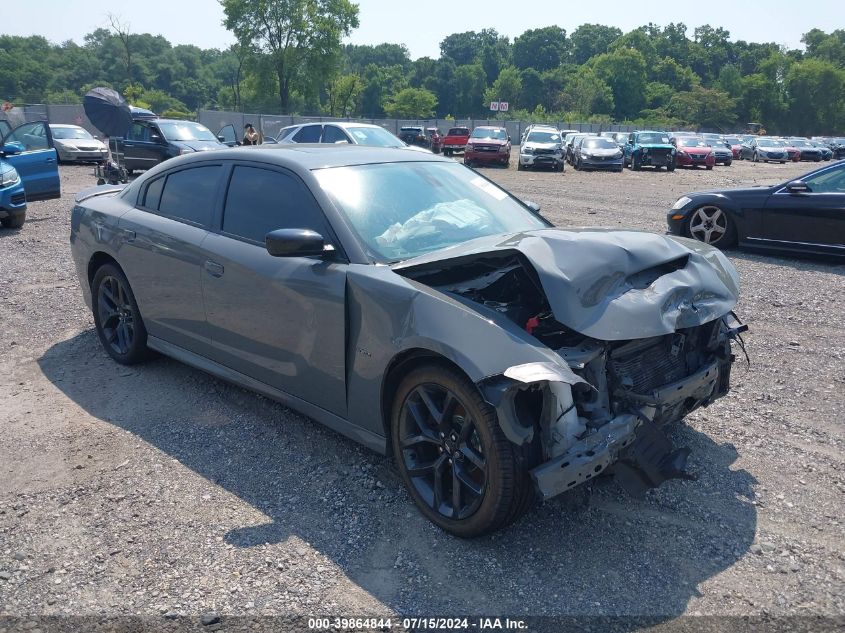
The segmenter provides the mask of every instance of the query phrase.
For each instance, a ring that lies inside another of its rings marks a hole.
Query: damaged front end
[[[509,440],[517,445],[536,443],[543,458],[530,471],[542,498],[556,496],[603,473],[612,473],[627,491],[637,496],[671,478],[690,478],[685,469],[689,449],[675,449],[661,429],[699,407],[706,406],[728,392],[733,355],[730,343],[745,330],[731,310],[697,324],[688,309],[679,321],[685,326],[666,334],[606,341],[579,333],[558,321],[547,297],[545,284],[524,253],[512,251],[462,259],[459,266],[425,266],[401,273],[475,306],[480,313],[493,312],[512,320],[565,361],[565,368],[549,361],[515,365],[477,382],[483,396],[496,410],[501,428]],[[652,293],[667,276],[690,274],[685,269],[697,254],[686,254],[629,274],[629,287],[616,293],[624,302],[638,301],[632,293]],[[597,317],[591,326],[595,332],[604,326]],[[677,297],[678,289],[668,287],[667,294]],[[660,296],[647,298],[660,306]],[[713,315],[702,309],[700,317]],[[614,324],[616,333],[626,329]]]

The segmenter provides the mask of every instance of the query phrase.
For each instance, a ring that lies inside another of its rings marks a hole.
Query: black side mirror
[[[790,193],[808,193],[812,191],[810,187],[806,183],[801,180],[795,180],[790,182],[786,186],[786,190]]]
[[[538,203],[524,199],[523,204],[533,213],[539,216],[541,207]]]
[[[224,143],[227,141],[223,135],[218,135],[217,138],[219,142]]]
[[[162,136],[158,134],[153,133],[150,137],[151,141],[157,143],[161,143],[162,141]]]
[[[323,236],[311,230],[305,229],[280,229],[269,232],[265,237],[265,243],[268,253],[275,257],[300,257],[322,255],[325,249],[325,244]]]

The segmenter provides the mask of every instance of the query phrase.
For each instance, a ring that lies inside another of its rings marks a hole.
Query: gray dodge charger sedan
[[[119,364],[139,363],[154,350],[275,399],[380,452],[393,455],[406,486],[422,513],[443,529],[462,537],[491,532],[515,520],[534,504],[604,474],[612,475],[635,495],[670,478],[684,478],[688,449],[673,447],[661,428],[728,393],[733,344],[744,328],[732,313],[738,294],[738,275],[726,257],[712,247],[682,238],[632,231],[555,229],[539,215],[536,205],[522,202],[473,171],[448,159],[400,149],[298,145],[232,149],[184,156],[157,166],[126,187],[99,187],[78,194],[72,214],[71,245],[83,292],[105,350]]]

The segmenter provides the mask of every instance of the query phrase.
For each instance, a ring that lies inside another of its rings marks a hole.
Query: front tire
[[[687,234],[692,238],[715,247],[721,248],[731,246],[736,242],[736,227],[726,211],[716,205],[703,205],[692,212],[687,222]]]
[[[640,171],[642,167],[641,162],[641,161],[638,155],[633,155],[631,161],[631,167],[633,171]]]
[[[106,352],[117,362],[124,365],[134,365],[150,357],[150,351],[147,347],[147,332],[137,304],[128,281],[122,271],[115,264],[105,264],[98,269],[92,282],[92,306],[96,330]]]
[[[25,212],[18,215],[0,220],[0,224],[2,224],[3,228],[12,229],[19,229],[23,227],[25,222],[26,216]]]
[[[534,497],[533,487],[517,448],[504,437],[494,411],[482,398],[475,386],[464,376],[454,369],[432,364],[412,370],[401,382],[392,405],[391,428],[393,454],[404,483],[421,513],[443,530],[460,537],[474,537],[495,531],[514,521],[528,509]]]

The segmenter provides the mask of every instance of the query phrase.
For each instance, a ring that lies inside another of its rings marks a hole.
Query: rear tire
[[[493,409],[482,398],[476,387],[465,376],[453,369],[432,363],[413,370],[401,381],[391,408],[391,431],[393,455],[403,481],[421,513],[443,530],[463,538],[479,536],[499,529],[513,522],[528,510],[536,498],[521,448],[512,444],[504,437]]]
[[[3,228],[12,229],[19,229],[23,227],[25,222],[26,216],[25,212],[21,214],[13,217],[9,217],[2,220],[0,220],[0,224],[2,224]]]
[[[525,166],[520,162],[518,162],[517,165],[517,171],[523,171],[525,168]]]

